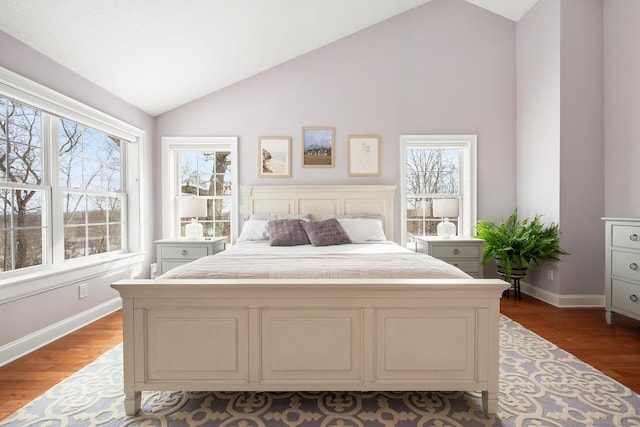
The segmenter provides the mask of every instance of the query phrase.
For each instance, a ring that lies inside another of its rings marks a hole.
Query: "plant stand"
[[[520,280],[525,277],[527,273],[527,269],[514,266],[512,266],[511,277],[512,287],[503,291],[503,296],[509,298],[510,290],[513,289],[514,291],[514,298],[521,300]],[[496,259],[497,271],[498,275],[504,280],[506,280],[506,275],[503,268],[498,259]]]
[[[521,297],[520,282],[521,277],[513,277],[512,275],[512,287],[507,289],[503,292],[503,296],[506,296],[506,298],[509,298],[511,289],[513,289],[514,293],[514,297],[521,301]]]

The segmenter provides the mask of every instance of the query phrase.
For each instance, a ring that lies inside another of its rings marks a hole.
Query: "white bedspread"
[[[205,257],[173,269],[159,277],[163,279],[359,279],[376,278],[380,279],[393,278],[456,278],[467,279],[472,278],[456,267],[427,255],[413,252],[392,242],[327,246],[318,247],[310,245],[283,247],[269,246],[268,242],[243,242],[215,255]]]

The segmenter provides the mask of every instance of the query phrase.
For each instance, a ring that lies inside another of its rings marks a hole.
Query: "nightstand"
[[[441,237],[433,236],[414,236],[416,243],[416,251],[425,253],[455,266],[459,268],[474,278],[483,278],[483,265],[482,265],[484,241],[478,238],[457,236],[446,239]]]
[[[176,267],[187,263],[202,257],[215,254],[225,250],[227,237],[216,237],[211,239],[199,240],[175,239],[166,239],[156,241],[157,255],[157,274],[160,275]]]

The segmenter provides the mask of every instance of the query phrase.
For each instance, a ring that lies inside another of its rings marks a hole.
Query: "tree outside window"
[[[180,151],[181,197],[188,196],[207,199],[207,217],[198,219],[204,228],[204,235],[208,237],[227,237],[229,242],[231,234],[232,190],[231,161],[231,152],[227,150],[214,150],[210,151]],[[180,234],[184,236],[184,228],[191,218],[181,217],[180,222]]]
[[[4,97],[0,97],[0,271],[9,271],[53,262],[53,256],[47,256],[54,251],[54,240],[63,241],[63,253],[55,258],[65,260],[116,251],[123,249],[124,217],[122,213],[125,196],[123,192],[121,141],[115,137]],[[51,164],[59,166],[52,171],[44,159],[53,156]],[[45,122],[54,132],[43,131]],[[50,224],[55,224],[55,233]]]
[[[64,223],[64,251],[65,259],[69,259],[114,251],[122,249],[122,213],[123,196],[120,192],[122,187],[121,176],[121,140],[70,121],[61,119],[59,123],[59,172],[62,195]]]
[[[43,238],[45,230],[43,216],[44,193],[42,163],[43,154],[42,139],[42,114],[37,109],[0,97],[0,270],[7,271],[43,264],[44,252]]]
[[[427,236],[436,234],[437,224],[442,220],[432,216],[433,199],[443,197],[458,198],[460,186],[460,153],[458,149],[440,148],[417,147],[407,149],[406,197],[407,203],[407,231],[409,235]],[[450,218],[451,222],[458,225],[458,218]]]

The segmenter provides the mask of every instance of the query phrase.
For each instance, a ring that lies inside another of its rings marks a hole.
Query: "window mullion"
[[[59,137],[59,121],[57,116],[48,115],[51,124],[46,128],[50,129],[50,134],[46,144],[46,162],[49,170],[45,175],[49,181],[50,189],[50,205],[49,214],[51,222],[50,241],[48,246],[50,249],[50,259],[53,264],[58,264],[64,262],[64,221],[62,195],[62,190],[60,186]]]

